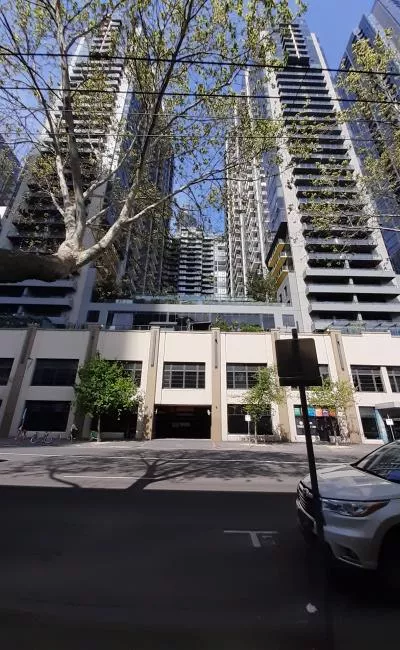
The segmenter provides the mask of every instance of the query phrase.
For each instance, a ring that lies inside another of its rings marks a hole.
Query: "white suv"
[[[400,440],[381,447],[360,460],[349,465],[337,465],[317,470],[324,522],[324,537],[334,556],[340,561],[366,569],[380,569],[390,584],[400,586]],[[298,484],[296,504],[299,522],[304,533],[315,535],[316,529],[314,516],[315,510],[309,475]]]

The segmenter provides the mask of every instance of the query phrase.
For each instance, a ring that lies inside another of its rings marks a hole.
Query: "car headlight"
[[[341,515],[351,517],[365,517],[387,505],[388,501],[375,501],[371,502],[361,501],[347,501],[328,499],[322,499],[322,506],[325,511],[329,511]]]

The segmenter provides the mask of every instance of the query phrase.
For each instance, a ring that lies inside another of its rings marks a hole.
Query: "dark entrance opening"
[[[113,438],[126,439],[126,440],[135,439],[137,423],[137,412],[130,411],[123,411],[119,414],[116,412],[111,412],[101,416],[101,434],[103,439],[107,439],[107,437]],[[97,431],[97,418],[93,418],[91,425],[91,431]]]
[[[154,430],[154,437],[159,438],[176,438],[209,439],[211,436],[211,406],[180,406],[160,405],[155,407]]]

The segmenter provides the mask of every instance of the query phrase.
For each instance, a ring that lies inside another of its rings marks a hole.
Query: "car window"
[[[400,443],[394,443],[396,444],[385,445],[353,465],[361,470],[393,482],[400,483]]]

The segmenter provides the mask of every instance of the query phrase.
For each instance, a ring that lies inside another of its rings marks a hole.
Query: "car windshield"
[[[358,468],[358,469],[396,483],[400,483],[400,443],[394,443],[389,445],[385,445],[353,465]]]

